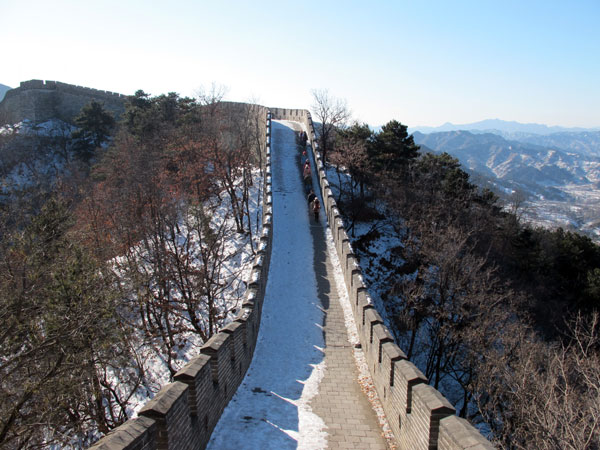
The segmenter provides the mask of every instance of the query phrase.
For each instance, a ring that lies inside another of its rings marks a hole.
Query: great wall
[[[177,372],[170,383],[166,385],[138,412],[138,416],[111,431],[90,448],[96,450],[204,449],[221,415],[242,381],[251,362],[258,337],[263,303],[271,261],[274,216],[273,211],[271,153],[278,150],[271,147],[271,120],[287,120],[301,123],[308,132],[308,141],[316,167],[323,206],[339,258],[361,344],[380,400],[393,433],[396,449],[480,450],[495,448],[469,422],[456,416],[455,410],[445,397],[427,383],[427,379],[396,344],[372,303],[329,184],[321,158],[310,113],[306,110],[256,107],[254,111],[265,130],[262,142],[264,177],[262,232],[252,271],[251,281],[244,296],[242,307],[235,319],[204,344],[199,355]],[[0,108],[15,108],[13,117],[43,120],[50,114],[64,117],[93,98],[105,101],[105,105],[122,106],[125,96],[53,82],[33,81],[21,83],[21,88],[8,92]],[[45,92],[56,96],[45,98]]]
[[[111,112],[117,117],[125,110],[126,95],[68,84],[56,81],[31,80],[20,83],[19,87],[6,92],[4,99],[0,103],[0,116],[5,123],[18,123],[25,119],[37,122],[41,122],[53,118],[57,118],[69,122],[80,112],[81,108],[94,99],[103,104],[105,109]]]

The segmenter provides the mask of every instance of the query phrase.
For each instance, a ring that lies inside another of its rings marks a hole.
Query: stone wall
[[[81,108],[94,99],[103,104],[105,109],[113,113],[117,119],[125,108],[125,103],[127,96],[121,94],[73,85],[55,81],[30,80],[20,83],[20,87],[7,91],[4,98],[0,104],[0,117],[3,123],[17,123],[27,118],[35,122],[42,122],[49,119],[56,118],[69,122],[80,112]]]
[[[245,295],[242,309],[234,321],[213,337],[202,348],[200,354],[176,373],[174,382],[164,386],[158,394],[142,408],[138,416],[112,431],[90,448],[96,450],[204,449],[224,409],[240,384],[251,361],[257,338],[271,252],[273,215],[271,189],[270,148],[270,119],[299,121],[306,126],[318,173],[324,209],[331,229],[342,268],[363,350],[384,410],[400,449],[487,450],[495,448],[471,424],[455,415],[455,409],[439,392],[427,384],[427,379],[396,344],[372,303],[329,185],[319,151],[310,114],[306,110],[270,108],[270,114],[262,106],[258,110],[266,119],[265,150],[266,178],[263,207],[263,229],[260,246],[252,271],[251,282]]]
[[[396,344],[391,334],[373,305],[367,290],[357,258],[354,254],[328,181],[318,147],[311,117],[309,111],[272,108],[273,119],[300,121],[306,126],[317,169],[324,209],[332,232],[358,330],[361,343],[376,389],[399,448],[415,450],[424,449],[455,450],[462,449],[479,450],[495,448],[471,424],[455,415],[455,410],[446,398],[427,383],[427,379],[417,367],[406,359],[406,355]]]
[[[257,339],[271,254],[273,216],[271,182],[271,165],[270,142],[271,118],[265,107],[258,107],[255,111],[263,125],[264,142],[263,153],[265,169],[265,180],[263,198],[262,232],[248,287],[240,311],[234,320],[211,338],[202,346],[200,354],[175,374],[174,381],[165,386],[138,412],[138,417],[130,420],[109,433],[89,449],[97,450],[120,449],[135,450],[168,449],[173,450],[204,449],[224,409],[242,381],[251,362]]]

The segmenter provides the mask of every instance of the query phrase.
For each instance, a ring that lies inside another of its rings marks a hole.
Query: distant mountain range
[[[0,100],[1,102],[4,97],[5,93],[9,90],[13,88],[10,87],[2,84],[0,84]]]
[[[537,145],[549,148],[554,148],[583,155],[592,156],[600,156],[600,131],[583,131],[579,132],[560,132],[544,135],[529,133],[501,133],[500,135],[506,139],[518,141],[524,143]]]
[[[535,123],[525,124],[514,121],[506,121],[498,119],[489,119],[469,124],[456,125],[448,122],[438,127],[429,127],[425,126],[409,128],[410,133],[417,131],[425,134],[430,133],[462,130],[484,132],[491,132],[497,134],[511,134],[518,133],[544,135],[548,135],[553,133],[572,132],[600,131],[600,127],[588,129],[586,128],[571,128],[556,126],[549,126]]]
[[[573,184],[588,184],[600,181],[600,158],[594,155],[585,155],[564,151],[560,149],[531,143],[508,140],[498,135],[490,133],[475,134],[468,131],[451,131],[425,134],[416,131],[413,135],[416,143],[435,152],[446,152],[459,159],[463,166],[473,172],[526,188],[533,193],[551,187]],[[600,153],[600,147],[593,150]],[[600,141],[600,131],[598,137]]]
[[[535,224],[549,226],[568,226],[600,239],[600,131],[560,132],[547,135],[528,133],[505,133],[505,135],[518,136],[519,139],[507,139],[500,134],[458,130],[425,134],[417,131],[413,133],[415,143],[421,146],[421,151],[446,152],[458,159],[477,184],[489,187],[507,199],[513,192],[519,192],[527,202],[526,219]]]

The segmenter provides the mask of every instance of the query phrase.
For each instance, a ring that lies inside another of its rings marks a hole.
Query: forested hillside
[[[254,252],[257,218],[260,213],[261,174],[258,131],[264,131],[257,106],[221,103],[217,97],[198,101],[173,94],[151,97],[139,90],[131,99],[119,124],[96,102],[87,105],[72,124],[59,123],[5,125],[0,136],[0,163],[3,182],[0,216],[0,448],[85,447],[130,417],[141,402],[152,396],[235,312],[245,288],[243,272]]]
[[[351,240],[370,287],[370,294],[404,352],[454,405],[461,416],[469,419],[502,448],[597,448],[599,442],[600,392],[600,359],[598,310],[600,303],[600,247],[585,236],[559,229],[554,231],[526,226],[520,219],[518,204],[503,205],[491,191],[476,186],[457,160],[448,154],[421,153],[405,126],[393,120],[375,134],[363,123],[337,129],[330,145],[328,170]]]
[[[569,133],[555,133],[547,135],[518,135],[511,140],[490,132],[483,133],[460,130],[427,134],[415,133],[414,138],[416,143],[436,153],[448,153],[459,160],[463,166],[480,184],[485,184],[504,198],[510,198],[521,203],[523,218],[533,224],[553,228],[560,227],[581,232],[598,241],[600,234],[600,206],[597,186],[600,180],[600,160],[597,155],[598,133],[591,132]]]

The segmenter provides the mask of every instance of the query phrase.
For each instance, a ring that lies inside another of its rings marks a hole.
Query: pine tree
[[[103,104],[93,100],[83,107],[80,113],[74,120],[79,129],[72,133],[72,138],[76,140],[74,147],[76,151],[76,155],[87,163],[93,155],[96,149],[106,142],[112,131],[115,124],[115,120],[113,116],[103,108]]]
[[[413,136],[408,134],[407,127],[396,120],[392,120],[382,127],[382,131],[376,135],[372,146],[370,146],[372,163],[376,171],[383,171],[398,174],[406,167],[409,162],[417,157],[419,148],[414,142]]]

